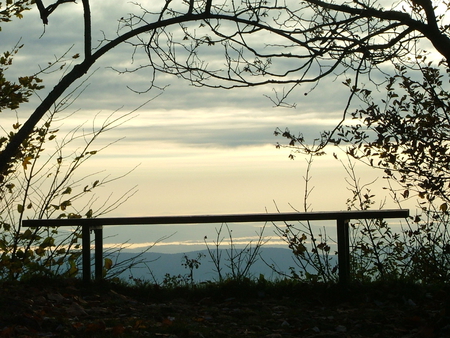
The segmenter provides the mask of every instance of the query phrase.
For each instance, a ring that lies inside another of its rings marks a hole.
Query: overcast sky
[[[122,206],[112,212],[109,216],[133,216],[277,212],[275,202],[280,211],[291,212],[293,207],[303,209],[305,160],[300,156],[294,161],[288,159],[289,150],[275,148],[275,144],[284,140],[273,136],[273,131],[278,127],[302,132],[310,139],[318,135],[318,131],[333,128],[345,104],[347,88],[331,78],[306,96],[302,95],[309,87],[302,87],[290,100],[297,103],[296,108],[276,108],[264,95],[272,94],[272,87],[263,87],[225,91],[192,87],[186,82],[173,77],[163,76],[159,78],[160,85],[168,85],[164,92],[152,91],[146,94],[134,94],[127,86],[137,90],[145,90],[147,77],[145,72],[120,75],[108,67],[124,68],[130,65],[131,52],[129,48],[120,47],[111,52],[93,67],[94,72],[88,81],[89,86],[69,110],[76,113],[61,128],[67,130],[82,123],[91,126],[93,118],[98,113],[97,124],[117,109],[119,114],[124,114],[153,99],[135,113],[133,118],[99,140],[99,147],[119,138],[124,138],[101,153],[84,167],[86,173],[105,170],[105,175],[120,175],[138,166],[130,175],[101,190],[100,198],[106,198],[112,191],[117,197],[135,185],[139,191]],[[24,46],[15,60],[10,72],[19,75],[31,74],[71,48],[69,55],[83,52],[81,3],[61,5],[49,18],[49,25],[44,28],[36,9],[26,13],[24,19],[2,25],[1,39],[3,49],[11,48],[20,39]],[[313,210],[344,210],[346,201],[351,195],[347,188],[344,169],[331,156],[317,158],[313,164],[311,185],[315,187],[309,202]],[[119,18],[131,10],[138,11],[129,3],[118,1],[91,1],[94,39],[100,39],[103,33],[113,39]],[[130,236],[131,242],[148,242],[178,230],[170,240],[175,243],[186,240],[202,242],[204,235],[213,236],[214,228],[207,234],[204,227],[154,229],[142,239],[143,227],[124,233],[119,229],[111,230],[121,234],[112,241],[120,241]],[[2,115],[2,127],[14,120],[17,112],[20,120],[25,120],[37,102],[36,98],[16,112],[4,111]],[[54,86],[61,72],[57,72],[43,77],[46,88],[41,95]],[[362,164],[356,168],[368,183],[378,174],[370,173]],[[247,237],[254,234],[254,227],[249,227],[237,237]],[[157,5],[164,1],[150,2]]]

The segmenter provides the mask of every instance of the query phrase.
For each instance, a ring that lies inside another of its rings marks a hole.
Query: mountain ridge
[[[191,274],[187,263],[193,263],[193,278],[195,282],[215,281],[219,280],[219,274],[211,256],[207,249],[175,253],[169,253],[147,252],[139,254],[134,252],[122,252],[117,255],[110,254],[105,256],[113,261],[113,267],[121,262],[129,261],[135,257],[137,261],[144,261],[134,267],[125,271],[118,276],[122,279],[136,279],[160,283],[168,276],[183,276],[187,277]],[[268,247],[262,247],[255,261],[248,270],[246,277],[258,277],[261,273],[267,279],[274,279],[281,276],[274,271],[271,265],[275,266],[276,270],[286,274],[290,274],[290,267],[297,267],[291,250],[282,248]],[[251,253],[247,251],[242,253],[242,249],[236,249],[232,251],[229,249],[219,249],[218,252],[214,247],[211,251],[214,256],[220,255],[219,266],[223,278],[233,273],[232,265],[235,274],[245,269]],[[198,260],[198,268],[195,267],[195,260]]]

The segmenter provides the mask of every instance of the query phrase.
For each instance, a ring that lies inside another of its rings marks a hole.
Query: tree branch
[[[89,0],[82,0],[83,5],[84,19],[84,44],[85,58],[89,58],[91,55],[91,49],[92,51],[91,45],[92,41],[91,24],[91,17]]]
[[[61,4],[71,2],[75,3],[77,1],[75,0],[58,0],[57,2],[46,7],[43,5],[42,0],[35,0],[37,6],[40,13],[40,16],[42,20],[45,25],[48,24],[48,18],[51,13]]]
[[[44,25],[48,24],[48,14],[46,9],[43,4],[41,0],[35,0],[37,6],[40,13],[40,17],[42,20],[44,24]]]

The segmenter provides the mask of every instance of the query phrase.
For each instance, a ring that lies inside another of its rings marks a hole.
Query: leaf
[[[166,317],[168,318],[164,318],[161,323],[166,326],[168,326],[172,325],[175,318],[171,317]]]
[[[46,237],[42,243],[41,243],[39,247],[42,248],[53,247],[55,245],[54,242],[55,241],[53,237],[47,237],[47,239]]]
[[[72,188],[71,187],[67,187],[62,193],[63,194],[70,194],[72,192]]]
[[[447,203],[442,203],[444,204],[441,204],[439,209],[444,213],[446,213],[448,208],[448,207]]]
[[[103,331],[106,329],[106,325],[105,324],[103,321],[99,321],[97,322],[91,323],[87,325],[86,326],[86,332],[98,332]]]
[[[27,170],[27,167],[30,163],[31,165],[31,159],[34,157],[30,156],[29,156],[25,157],[25,158],[22,163],[23,168],[26,170]]]
[[[76,265],[76,263],[72,260],[70,260],[69,263],[70,265],[70,269],[68,271],[68,275],[71,277],[76,276],[76,274],[77,274],[79,270]]]
[[[60,205],[61,210],[64,210],[62,211],[66,210],[67,207],[71,205],[71,201],[69,200],[67,200],[63,202]]]
[[[117,325],[112,328],[112,332],[113,336],[121,336],[123,335],[125,331],[125,327],[123,325],[119,324],[120,325]]]
[[[91,209],[84,215],[88,218],[92,218],[93,214],[93,210]]]
[[[24,209],[23,205],[22,204],[18,204],[17,209],[17,210],[19,213],[23,213]]]
[[[110,270],[111,269],[113,265],[113,261],[111,259],[107,258],[105,258],[104,261],[104,267],[106,270]]]

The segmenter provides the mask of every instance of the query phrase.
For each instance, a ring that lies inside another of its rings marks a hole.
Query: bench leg
[[[82,278],[84,282],[90,282],[91,273],[90,250],[90,226],[88,225],[83,225],[82,228]]]
[[[349,230],[349,220],[343,219],[338,219],[337,222],[338,261],[339,271],[339,283],[343,285],[349,284],[350,276],[350,267]]]
[[[102,227],[99,227],[94,229],[95,241],[95,279],[98,281],[102,279],[103,277],[103,231]]]

